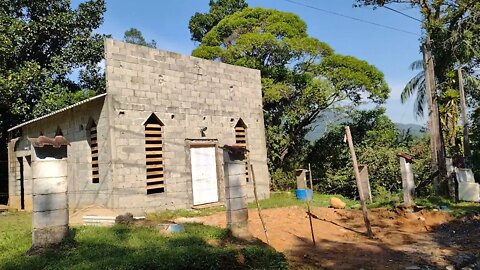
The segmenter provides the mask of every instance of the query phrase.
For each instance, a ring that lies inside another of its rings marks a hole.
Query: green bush
[[[402,189],[400,166],[397,154],[402,153],[408,153],[414,157],[414,176],[417,187],[417,194],[423,195],[428,194],[431,182],[430,155],[428,138],[416,138],[406,133],[400,133],[393,123],[387,117],[382,109],[368,111],[356,111],[350,112],[350,120],[344,123],[331,126],[328,132],[314,144],[307,160],[312,164],[314,178],[320,179],[316,182],[317,191],[328,194],[334,193],[343,195],[350,198],[356,198],[358,193],[350,154],[348,146],[344,141],[345,131],[345,126],[349,124],[354,142],[358,163],[367,165],[370,183],[373,193],[378,190],[394,194]]]

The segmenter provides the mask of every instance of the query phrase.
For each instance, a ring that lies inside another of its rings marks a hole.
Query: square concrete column
[[[233,236],[241,238],[250,238],[251,236],[248,230],[248,210],[247,205],[246,182],[245,168],[244,149],[230,150],[225,149],[224,152],[225,187],[225,192],[227,211],[227,228],[231,230]]]
[[[48,145],[40,147],[34,147],[34,154],[32,160],[33,199],[32,234],[32,249],[43,248],[60,244],[68,235],[69,231],[68,222],[69,224],[68,208],[67,185],[67,146],[65,145],[56,148]]]
[[[406,154],[400,154],[396,156],[398,156],[400,161],[401,172],[402,178],[402,184],[403,190],[404,204],[408,206],[412,204],[415,197],[415,187],[413,171],[413,158],[410,156]]]

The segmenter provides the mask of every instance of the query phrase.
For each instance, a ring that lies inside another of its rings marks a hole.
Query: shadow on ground
[[[313,247],[311,238],[298,237],[300,245],[286,252],[287,256],[291,262],[291,267],[295,269],[444,269],[448,266],[458,269],[469,267],[464,269],[480,269],[480,215],[470,215],[455,219],[435,226],[419,225],[425,227],[424,232],[415,232],[404,230],[403,226],[395,226],[394,211],[391,218],[388,211],[371,223],[377,237],[369,240],[365,235],[365,228],[362,223],[352,221],[351,217],[342,218],[339,222],[333,222],[329,220],[317,219],[334,225],[341,229],[354,233],[353,238],[336,241],[324,238],[317,239],[317,245]],[[477,206],[471,208],[465,207],[467,211],[476,210]],[[388,224],[388,218],[394,221]],[[396,245],[391,243],[401,243]]]

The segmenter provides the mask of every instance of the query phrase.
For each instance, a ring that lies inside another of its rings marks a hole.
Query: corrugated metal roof
[[[99,95],[98,95],[71,105],[45,115],[28,121],[11,128],[7,131],[9,132],[29,124],[33,123],[51,116],[68,110],[78,106],[89,102],[106,96],[107,94],[108,93],[104,93]]]

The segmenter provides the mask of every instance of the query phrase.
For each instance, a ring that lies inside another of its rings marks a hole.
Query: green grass
[[[428,210],[433,210],[435,209],[448,212],[455,217],[460,217],[472,214],[480,214],[480,203],[472,202],[456,202],[453,200],[446,198],[434,196],[423,198],[419,198],[415,199],[416,206],[422,207]],[[402,204],[402,196],[399,192],[398,194],[393,194],[374,197],[374,202],[368,205],[369,208],[393,208],[397,205]]]
[[[294,192],[274,192],[276,193],[271,193],[270,198],[263,200],[259,201],[260,205],[262,209],[274,208],[296,206],[307,206],[305,201],[298,200],[295,196]],[[335,197],[342,199],[346,204],[346,208],[351,208],[355,206],[358,202],[344,197],[341,195],[328,195],[324,194],[314,193],[313,195],[313,199],[311,203],[311,207],[328,207],[330,203],[330,198]],[[256,208],[256,202],[252,202],[248,204],[248,208]]]
[[[260,244],[243,242],[237,239],[232,238],[226,230],[214,227],[197,224],[185,224],[185,232],[167,236],[160,233],[155,228],[118,226],[110,227],[76,227],[71,230],[73,240],[58,248],[49,250],[39,255],[33,256],[24,255],[31,246],[31,215],[24,213],[14,213],[4,216],[0,216],[0,269],[10,270],[35,269],[182,269],[287,269],[287,264],[284,255]]]
[[[430,197],[426,198],[420,198],[415,200],[416,205],[425,207],[427,209],[439,209],[445,211],[450,211],[454,217],[460,217],[473,214],[480,214],[480,203],[472,202],[455,202],[449,199],[440,197]]]
[[[186,209],[172,210],[168,210],[160,212],[150,213],[147,215],[147,219],[158,221],[171,221],[179,217],[196,217],[212,215],[212,214],[225,211],[227,209],[223,206],[219,206],[217,207],[212,207],[200,209]]]
[[[223,206],[214,207],[199,209],[192,209],[170,210],[148,214],[146,218],[157,221],[171,221],[179,217],[198,217],[211,215],[215,213],[222,212],[227,209]],[[298,206],[307,206],[305,201],[298,200],[293,192],[272,192],[269,199],[261,200],[259,202],[262,209]],[[341,195],[329,195],[314,193],[313,198],[312,207],[329,207],[330,197],[336,197],[342,199],[346,204],[346,208],[355,208],[358,202],[344,197]],[[253,209],[257,207],[255,202],[250,202],[247,207]]]

